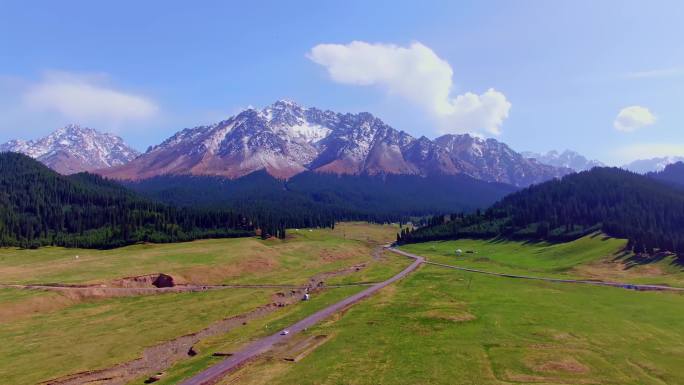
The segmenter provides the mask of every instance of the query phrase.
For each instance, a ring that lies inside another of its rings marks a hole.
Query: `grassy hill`
[[[141,241],[162,242],[172,242],[203,238],[244,236],[253,234],[252,224],[243,216],[230,211],[181,209],[148,200],[117,184],[94,175],[84,174],[65,176],[58,174],[37,161],[24,155],[12,153],[0,153],[0,246],[36,247],[46,245],[105,248],[116,247]]]
[[[440,239],[452,239],[465,237],[490,238],[499,236],[510,239],[524,239],[558,241],[572,240],[600,230],[613,237],[629,239],[627,248],[637,253],[647,252],[651,254],[658,250],[675,252],[684,250],[684,195],[681,190],[647,177],[616,168],[595,168],[590,170],[533,186],[509,195],[482,213],[471,215],[452,215],[433,219],[431,225],[402,236],[402,242],[416,242]]]

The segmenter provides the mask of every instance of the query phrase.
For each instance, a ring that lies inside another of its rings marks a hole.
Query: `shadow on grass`
[[[671,258],[669,265],[682,269],[684,272],[684,258],[668,252],[660,252],[653,255],[643,254],[634,254],[624,249],[620,254],[618,254],[613,258],[613,262],[621,262],[625,264],[625,271],[638,266],[661,262],[666,259]]]

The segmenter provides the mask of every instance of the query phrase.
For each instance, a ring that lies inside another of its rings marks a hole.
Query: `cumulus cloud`
[[[497,135],[501,133],[501,125],[508,116],[511,104],[502,93],[491,88],[480,95],[470,92],[451,97],[453,71],[449,63],[439,57],[429,47],[417,42],[405,47],[389,44],[372,44],[360,41],[354,41],[348,44],[318,44],[306,56],[312,61],[325,67],[333,81],[344,84],[381,87],[390,94],[399,96],[424,109],[436,120],[443,132],[480,132]]]
[[[640,106],[631,106],[621,109],[614,121],[614,128],[619,131],[624,132],[632,132],[644,127],[654,124],[657,118],[650,112],[648,108]]]
[[[103,121],[116,122],[147,119],[153,117],[158,111],[157,105],[151,100],[143,96],[118,90],[107,84],[107,77],[103,75],[88,75],[54,71],[46,73],[40,82],[30,85],[23,94],[23,102],[30,109],[39,111],[56,112],[73,121]]]

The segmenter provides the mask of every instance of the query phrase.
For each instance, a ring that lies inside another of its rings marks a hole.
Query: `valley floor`
[[[395,237],[396,227],[349,223],[330,230],[292,230],[286,241],[249,239],[208,240],[171,245],[139,245],[106,251],[48,248],[36,250],[0,250],[0,284],[54,283],[92,285],[64,292],[10,288],[0,289],[0,373],[4,384],[34,384],[59,377],[59,384],[85,384],[87,377],[67,377],[80,372],[104,369],[89,379],[113,377],[97,383],[142,384],[159,371],[157,385],[178,384],[258,338],[273,334],[314,312],[364,289],[366,284],[387,279],[410,264],[410,260],[378,248]],[[684,295],[665,292],[643,292],[612,288],[507,279],[423,265],[416,271],[348,309],[289,339],[253,362],[226,376],[220,384],[417,384],[665,384],[684,383],[684,319],[681,315]],[[553,245],[497,241],[465,240],[408,245],[404,249],[433,261],[500,272],[680,285],[684,281],[681,267],[668,260],[637,266],[632,256],[619,254],[625,242],[596,235],[570,243]],[[245,286],[152,295],[107,296],[96,290],[100,285],[113,286],[119,278],[164,272],[181,284],[239,284]],[[300,301],[303,286],[312,289],[311,301]],[[253,287],[262,284],[280,284],[288,287]],[[144,365],[164,361],[164,365]]]

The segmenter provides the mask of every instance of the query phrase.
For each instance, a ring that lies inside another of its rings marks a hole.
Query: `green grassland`
[[[196,373],[221,360],[223,358],[211,356],[215,352],[232,352],[247,344],[257,338],[267,336],[275,333],[305,317],[325,307],[343,299],[363,289],[363,287],[355,286],[326,290],[312,297],[311,301],[303,302],[298,305],[285,308],[277,312],[250,322],[246,325],[222,335],[207,338],[197,345],[199,351],[198,355],[183,361],[173,366],[164,375],[161,380],[154,383],[161,385],[176,384]],[[129,385],[141,385],[147,377],[145,376],[130,382]]]
[[[200,330],[221,319],[243,313],[270,302],[275,289],[231,289],[203,292],[100,299],[76,299],[53,292],[7,288],[0,290],[0,374],[2,384],[29,384],[81,371],[104,368],[139,357],[144,348]],[[360,223],[344,223],[334,229],[292,230],[286,240],[262,240],[254,238],[211,240],[174,244],[146,244],[105,251],[52,248],[34,250],[0,249],[0,283],[56,282],[63,283],[85,283],[106,282],[114,278],[158,272],[170,273],[182,281],[208,283],[304,283],[313,275],[365,263],[367,267],[350,276],[330,278],[330,284],[385,279],[403,268],[409,262],[404,259],[389,258],[373,259],[372,253],[378,245],[394,239],[396,227],[371,225]],[[274,330],[265,327],[267,322],[275,325],[277,320],[296,320],[329,302],[348,295],[362,287],[325,290],[312,301],[283,308],[223,338],[222,345],[232,338],[247,339]]]
[[[186,334],[197,331],[218,320],[243,313],[269,301],[269,293],[263,290],[251,290],[239,289],[202,292],[118,298],[80,303],[55,311],[12,322],[0,324],[0,359],[3,363],[0,367],[0,375],[3,384],[32,384],[55,377],[82,371],[103,368],[139,357],[144,348]]]
[[[291,230],[287,240],[244,238],[204,240],[172,244],[141,244],[110,250],[92,250],[49,247],[33,250],[5,248],[0,250],[0,283],[101,283],[115,278],[161,272],[173,275],[178,282],[217,283],[260,283],[301,284],[314,274],[345,267],[368,260],[368,256],[376,245],[394,239],[397,228],[393,226],[374,226],[361,223],[342,223],[334,229]]]
[[[338,320],[331,320],[307,331],[308,335],[330,335],[331,339],[296,364],[275,358],[264,358],[226,378],[222,384],[482,384],[671,384],[684,383],[684,374],[681,370],[684,354],[684,321],[681,310],[684,305],[684,296],[670,293],[626,291],[622,289],[506,279],[455,271],[428,265],[379,294],[353,307]]]
[[[404,250],[427,257],[431,261],[478,269],[504,273],[535,275],[548,277],[581,278],[622,281],[636,283],[666,284],[684,287],[684,270],[681,266],[674,264],[672,257],[655,263],[629,266],[625,263],[633,256],[622,252],[628,241],[608,237],[597,233],[566,243],[526,242],[497,239],[491,240],[479,240],[467,239],[410,244],[402,246]],[[464,251],[460,256],[455,253],[457,249]]]
[[[282,360],[286,345],[231,374],[223,384],[684,384],[684,319],[681,315],[684,295],[500,278],[424,265],[416,272],[345,311],[293,338],[296,342],[308,336],[327,335],[327,341],[296,363]],[[311,276],[364,263],[366,267],[355,273],[326,279],[328,285],[383,281],[411,263],[406,258],[387,252],[373,255],[379,246],[395,238],[396,227],[349,223],[325,230],[291,229],[287,240],[245,238],[156,245],[145,244],[104,251],[47,248],[35,250],[0,249],[0,282],[39,282],[100,283],[126,276],[162,272],[173,275],[178,281],[210,283],[305,283]],[[246,312],[271,301],[272,289],[233,289],[204,292],[86,300],[69,298],[53,292],[0,289],[0,383],[11,385],[29,384],[79,371],[103,368],[138,357],[145,348],[201,329],[221,319]],[[684,281],[681,269],[666,260],[625,270],[624,241],[596,235],[563,244],[531,243],[494,240],[464,240],[408,245],[403,248],[438,262],[504,272],[545,276],[580,277],[674,284]],[[309,301],[278,309],[229,332],[204,339],[196,346],[200,354],[171,366],[157,384],[173,385],[219,360],[212,352],[232,352],[261,336],[269,335],[313,312],[363,289],[359,285],[322,290]],[[477,251],[456,256],[455,249]],[[143,377],[129,384],[143,384]]]

